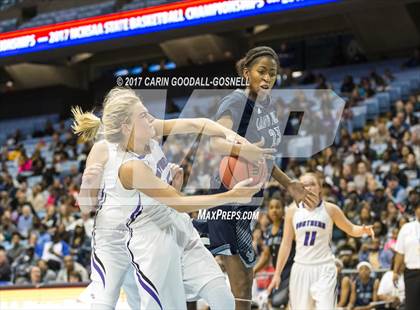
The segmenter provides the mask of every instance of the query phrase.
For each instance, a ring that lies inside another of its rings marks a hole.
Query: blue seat
[[[391,104],[390,98],[390,94],[387,92],[383,92],[375,95],[375,98],[378,100],[379,104],[379,111],[380,113],[384,113],[390,111],[390,102]]]
[[[391,86],[388,90],[388,91],[390,94],[390,98],[393,103],[401,98],[401,87],[399,86]]]
[[[366,116],[368,120],[372,120],[376,118],[379,114],[379,104],[378,100],[374,98],[370,98],[370,99],[365,100],[363,104],[365,104],[367,108],[367,111]]]
[[[353,116],[352,117],[351,121],[354,129],[358,130],[363,129],[366,123],[367,106],[357,106],[352,108],[351,108]]]

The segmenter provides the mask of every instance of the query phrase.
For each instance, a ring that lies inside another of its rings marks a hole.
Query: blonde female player
[[[296,252],[291,272],[289,287],[291,309],[334,309],[336,304],[336,270],[334,258],[330,245],[333,226],[335,223],[341,230],[354,237],[360,237],[366,234],[374,237],[372,226],[360,226],[352,224],[345,216],[339,207],[331,203],[322,200],[321,194],[322,184],[318,177],[311,173],[306,173],[300,179],[306,189],[319,194],[321,201],[317,207],[310,209],[303,203],[291,207],[287,210],[286,215],[283,238],[279,251],[275,273],[268,289],[270,291],[274,288],[278,288],[280,283],[280,277],[290,252],[292,241],[296,240]]]
[[[105,100],[102,120],[105,141],[94,144],[86,166],[104,163],[103,179],[96,221],[96,245],[93,257],[101,265],[95,268],[103,283],[103,292],[107,291],[109,281],[114,282],[113,269],[127,270],[126,260],[120,257],[121,251],[116,255],[112,248],[113,244],[121,245],[121,238],[128,227],[129,233],[127,247],[130,259],[136,270],[136,278],[141,298],[141,309],[186,309],[186,300],[200,297],[205,299],[213,309],[234,309],[234,301],[219,267],[211,255],[204,247],[188,216],[178,212],[190,212],[215,206],[221,203],[248,202],[253,194],[259,190],[262,184],[255,187],[246,187],[250,180],[242,182],[229,192],[215,195],[185,197],[168,184],[170,180],[170,168],[155,138],[166,134],[193,133],[221,136],[233,140],[235,133],[207,119],[190,119],[166,121],[153,119],[134,92],[130,90],[117,88],[110,91]],[[90,113],[83,113],[74,110],[75,118],[74,131],[88,140],[96,136],[102,121]],[[107,293],[100,293],[95,308],[112,309],[107,299]],[[98,233],[100,227],[103,237],[100,246]],[[115,237],[115,231],[121,231],[120,237]],[[116,274],[122,279],[121,270]],[[122,217],[128,220],[121,221]]]

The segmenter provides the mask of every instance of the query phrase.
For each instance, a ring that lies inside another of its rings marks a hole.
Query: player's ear
[[[243,76],[248,83],[249,81],[249,77],[250,73],[248,68],[246,67],[244,67],[243,72]]]

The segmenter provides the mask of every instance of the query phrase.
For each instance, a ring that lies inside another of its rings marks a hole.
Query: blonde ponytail
[[[74,120],[72,126],[74,134],[79,135],[83,142],[94,140],[98,133],[101,124],[101,120],[91,112],[83,112],[80,107],[76,106],[77,107],[72,107],[71,112],[73,115]]]

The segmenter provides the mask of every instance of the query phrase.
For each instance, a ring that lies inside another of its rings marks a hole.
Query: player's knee
[[[236,298],[244,298],[246,299],[251,297],[252,292],[252,279],[250,280],[245,277],[243,278],[236,278],[234,282],[236,283],[231,283],[232,285],[232,290]]]

